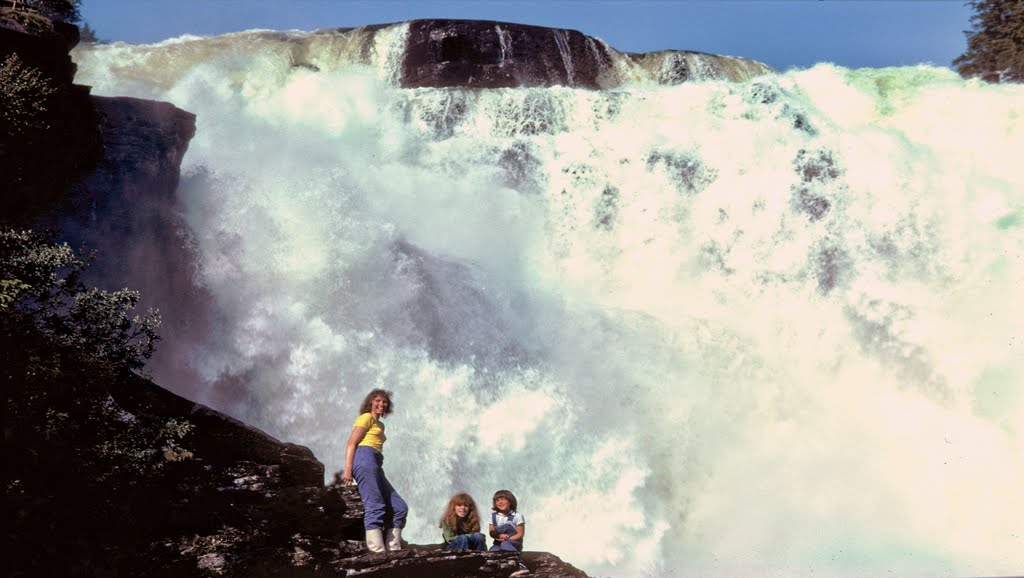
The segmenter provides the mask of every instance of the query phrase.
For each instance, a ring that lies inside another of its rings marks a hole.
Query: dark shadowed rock
[[[14,97],[6,92],[0,107],[0,172],[3,192],[0,196],[0,220],[24,225],[60,204],[69,188],[92,170],[102,154],[93,106],[89,100],[88,87],[73,84],[76,67],[68,53],[79,41],[78,27],[70,24],[53,22],[36,14],[0,7],[0,64],[11,74],[16,74],[27,80],[16,92],[21,96]]]
[[[112,290],[128,287],[142,290],[142,310],[150,307],[160,309],[164,320],[161,331],[166,344],[150,364],[150,370],[160,376],[164,367],[173,367],[178,375],[186,366],[184,347],[178,347],[179,336],[204,334],[208,308],[208,295],[194,283],[196,263],[193,241],[184,217],[184,209],[178,190],[181,163],[195,130],[195,115],[167,103],[134,98],[92,96],[103,148],[103,157],[91,174],[73,188],[62,210],[52,214],[41,223],[60,227],[63,239],[76,247],[83,246],[105,256],[88,272],[88,282]]]
[[[28,65],[44,70],[59,83],[71,85],[77,68],[68,53],[79,43],[80,35],[78,27],[73,24],[52,21],[33,13],[14,10],[8,7],[0,7],[0,61],[9,52],[18,53]]]
[[[165,275],[167,264],[175,265],[174,254],[181,246],[182,208],[177,195],[181,161],[195,132],[195,115],[165,103],[125,97],[92,97],[97,115],[104,153],[96,169],[76,187],[65,208],[55,219],[73,241],[98,249],[108,245],[130,249],[132,239],[153,238],[167,247],[165,254],[151,256],[162,265],[153,274]],[[139,259],[126,259],[117,270],[103,271],[104,275],[127,280],[128,262]]]
[[[104,140],[105,156],[102,164],[88,182],[97,187],[119,186],[137,198],[148,195],[172,196],[176,191],[178,180],[177,172],[189,142],[195,133],[195,115],[167,103],[127,97],[105,97],[95,96],[91,98],[99,115],[100,129]],[[125,172],[137,173],[126,177]],[[123,171],[128,166],[132,171]]]

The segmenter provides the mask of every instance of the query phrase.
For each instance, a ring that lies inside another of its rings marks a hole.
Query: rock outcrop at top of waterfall
[[[669,85],[692,80],[716,80],[741,81],[773,71],[769,66],[748,59],[677,50],[668,50],[646,53],[621,53],[600,40],[572,30],[489,21],[432,19],[409,21],[401,67],[401,85],[405,87],[456,87],[489,88],[545,86],[557,85],[593,89],[616,88],[624,83],[646,80]]]

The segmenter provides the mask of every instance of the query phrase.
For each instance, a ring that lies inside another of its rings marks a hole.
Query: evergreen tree
[[[87,22],[83,22],[83,23],[80,27],[80,38],[81,42],[92,43],[98,43],[100,42],[96,35],[95,31]]]
[[[1024,79],[1024,0],[972,0],[966,3],[973,8],[975,13],[971,18],[972,28],[964,32],[967,38],[968,47],[965,53],[954,60],[953,64],[962,76],[974,76],[997,73],[1004,77]]]

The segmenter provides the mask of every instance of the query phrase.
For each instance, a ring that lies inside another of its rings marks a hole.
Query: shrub
[[[135,370],[141,369],[154,351],[160,319],[159,312],[151,309],[144,315],[130,316],[139,301],[139,293],[126,289],[110,292],[84,286],[80,278],[94,256],[82,258],[65,243],[56,243],[46,236],[29,231],[6,227],[0,230],[0,274],[3,282],[0,295],[0,313],[9,332],[19,326],[30,327],[52,342],[71,349],[87,359]]]
[[[47,129],[46,112],[50,108],[49,99],[59,90],[53,81],[39,70],[25,65],[16,53],[11,53],[0,64],[0,135],[12,137],[19,136],[32,129]]]

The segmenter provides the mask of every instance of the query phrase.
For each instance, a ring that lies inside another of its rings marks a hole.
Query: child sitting
[[[516,511],[518,505],[516,497],[508,490],[500,490],[492,497],[492,510],[489,528],[490,536],[496,541],[489,551],[506,551],[521,552],[523,548],[523,539],[525,535],[525,517]],[[518,569],[509,575],[512,577],[527,575],[531,571],[519,560],[517,563]]]
[[[445,549],[449,551],[484,551],[486,546],[485,536],[480,532],[480,524],[477,506],[471,496],[466,493],[458,493],[451,497],[440,521],[443,539],[447,545]]]
[[[489,534],[495,541],[490,551],[504,550],[509,551],[523,551],[523,539],[525,535],[525,517],[516,511],[517,505],[517,500],[510,490],[500,490],[494,494],[492,501],[492,510],[489,530]]]

